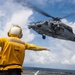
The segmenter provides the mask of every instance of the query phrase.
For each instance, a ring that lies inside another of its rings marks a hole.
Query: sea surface
[[[41,68],[33,67],[24,67],[24,71],[23,71],[22,75],[75,75],[75,70],[70,70],[58,69],[45,68]]]

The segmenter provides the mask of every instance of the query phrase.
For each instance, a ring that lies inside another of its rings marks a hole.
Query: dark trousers
[[[11,69],[4,71],[0,71],[0,75],[21,75],[21,70],[19,69]]]

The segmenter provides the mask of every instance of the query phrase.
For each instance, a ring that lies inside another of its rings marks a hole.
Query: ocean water
[[[23,71],[22,75],[75,75],[75,70],[67,70],[59,69],[55,69],[43,68],[30,67],[24,67],[25,70]]]

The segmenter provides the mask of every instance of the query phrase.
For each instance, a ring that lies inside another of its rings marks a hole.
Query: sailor
[[[0,38],[0,45],[1,49],[0,56],[0,75],[21,75],[22,70],[23,72],[23,67],[22,67],[25,55],[25,50],[31,50],[38,51],[47,50],[49,49],[39,46],[38,46],[34,44],[30,44],[26,42],[21,39],[23,35],[22,32],[22,28],[20,26],[16,25],[14,26],[12,26],[9,31],[8,34],[9,37],[5,38],[4,36],[4,38]]]

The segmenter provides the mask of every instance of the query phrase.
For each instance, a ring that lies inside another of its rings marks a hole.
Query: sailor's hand
[[[50,51],[50,49],[47,49],[47,51]]]
[[[46,48],[43,50],[50,51],[50,49]]]
[[[50,51],[50,49],[47,49],[47,51]]]

